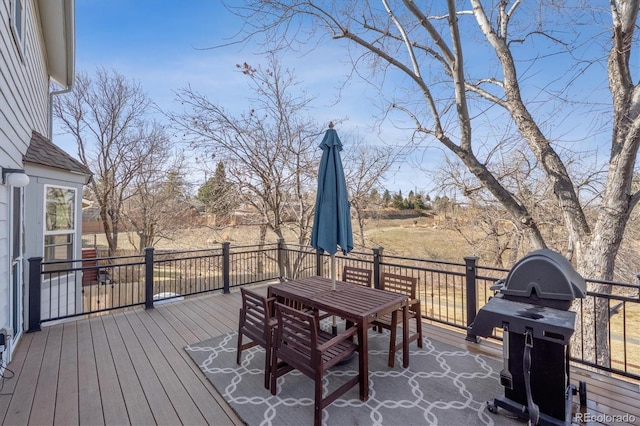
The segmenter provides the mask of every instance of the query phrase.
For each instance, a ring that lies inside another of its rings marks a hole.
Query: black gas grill
[[[568,310],[574,298],[584,298],[586,291],[585,281],[574,269],[568,260],[554,251],[543,249],[531,253],[520,260],[511,270],[506,279],[496,282],[492,288],[497,293],[479,311],[469,330],[473,335],[485,337],[492,335],[494,327],[502,327],[504,367],[500,374],[500,383],[505,389],[505,395],[496,398],[487,405],[491,411],[496,412],[499,406],[534,424],[562,425],[571,423],[571,398],[578,391],[569,383],[569,342],[575,328],[575,313]],[[587,391],[581,386],[581,392]]]

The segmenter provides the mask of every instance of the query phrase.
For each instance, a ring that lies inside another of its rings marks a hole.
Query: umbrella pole
[[[335,254],[331,254],[330,257],[331,261],[330,266],[331,272],[332,290],[336,290],[336,271],[335,258]],[[335,314],[332,318],[332,331],[333,335],[337,335],[337,328],[336,317]]]
[[[335,255],[331,255],[330,257],[331,261],[330,265],[331,269],[332,291],[336,289],[336,272],[335,259]]]

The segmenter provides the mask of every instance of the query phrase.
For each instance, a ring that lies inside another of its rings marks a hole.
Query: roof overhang
[[[75,65],[75,0],[37,0],[46,53],[48,69],[50,77],[55,83],[66,89],[70,89],[74,81]]]

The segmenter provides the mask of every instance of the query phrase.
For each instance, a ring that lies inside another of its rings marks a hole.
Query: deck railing
[[[57,262],[43,262],[41,258],[30,258],[28,331],[38,331],[42,323],[73,317],[125,309],[137,306],[153,307],[155,303],[191,295],[215,291],[229,292],[231,288],[256,283],[311,276],[331,276],[331,264],[329,255],[316,253],[311,247],[279,243],[238,247],[224,242],[219,248],[185,251],[159,251],[149,248],[141,255],[96,258]],[[476,257],[467,257],[461,263],[396,256],[383,254],[383,248],[378,247],[369,252],[351,251],[347,257],[339,253],[334,257],[338,279],[345,264],[374,270],[374,286],[378,288],[381,271],[418,277],[423,318],[465,331],[480,309],[494,293],[490,288],[496,281],[507,276],[509,270],[478,265]],[[595,314],[584,310],[607,306],[609,359],[590,359],[582,355],[584,351],[576,351],[571,361],[590,367],[640,380],[640,286],[636,284],[587,280],[588,283],[609,284],[611,293],[587,292],[587,298],[606,302],[586,304],[582,298],[574,308],[582,314]],[[593,329],[585,329],[581,324],[574,334],[574,346],[596,336]],[[476,341],[475,336],[467,334],[467,340]],[[500,331],[492,338],[501,339]]]

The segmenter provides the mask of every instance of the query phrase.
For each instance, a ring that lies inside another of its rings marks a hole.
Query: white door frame
[[[11,361],[11,356],[14,348],[22,333],[24,321],[24,286],[23,255],[24,249],[23,245],[24,237],[24,189],[11,187],[9,189],[10,206],[9,213],[9,222],[10,226],[9,235],[9,239],[10,245],[9,250],[11,263],[9,272],[10,280],[9,292],[10,302],[10,325],[12,332],[6,348],[9,358],[7,362]]]

